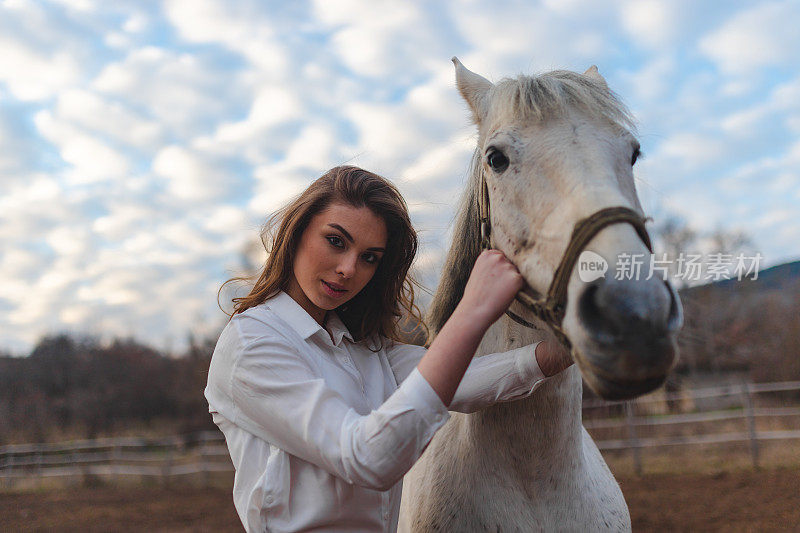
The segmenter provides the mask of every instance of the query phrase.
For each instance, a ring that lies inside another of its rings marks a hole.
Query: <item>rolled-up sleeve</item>
[[[266,336],[247,343],[238,350],[230,376],[230,395],[234,409],[235,423],[247,431],[302,459],[315,464],[350,483],[384,491],[397,483],[419,457],[437,429],[443,425],[449,416],[447,409],[427,382],[418,371],[412,371],[395,392],[379,407],[366,415],[360,415],[314,371],[311,364],[303,358],[298,349],[278,334]]]
[[[535,389],[547,379],[536,361],[535,352],[538,342],[508,351],[476,357],[470,363],[449,407],[449,410],[465,413],[471,413],[496,403],[521,399],[531,395]],[[387,348],[387,356],[396,378],[399,383],[411,373],[427,350],[423,347],[396,343]]]

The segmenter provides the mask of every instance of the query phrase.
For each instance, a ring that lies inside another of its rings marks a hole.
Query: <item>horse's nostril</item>
[[[579,299],[578,311],[579,317],[584,326],[598,342],[605,344],[611,344],[619,333],[605,317],[599,301],[600,297],[600,287],[603,282],[599,279],[588,284]]]
[[[682,312],[679,300],[672,287],[658,280],[646,281],[623,281],[599,279],[587,285],[578,301],[578,317],[588,334],[598,343],[608,345],[636,338],[640,340],[648,338],[655,339],[675,332],[682,324]]]

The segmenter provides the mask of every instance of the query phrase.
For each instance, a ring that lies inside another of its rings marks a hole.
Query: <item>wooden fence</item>
[[[596,443],[601,450],[628,450],[633,456],[636,472],[642,472],[642,450],[646,448],[739,442],[748,442],[753,466],[759,465],[759,442],[785,439],[800,439],[800,381],[756,384],[748,383],[686,391],[681,393],[659,393],[628,402],[608,402],[589,400],[584,401],[584,425],[595,437]],[[108,476],[133,476],[158,478],[164,484],[176,477],[194,475],[208,476],[215,472],[229,472],[233,469],[221,432],[211,431],[157,439],[139,438],[115,438],[52,443],[9,445],[0,447],[0,486],[13,487],[20,480],[73,477],[86,480]],[[721,421],[741,421],[741,431],[707,432],[701,427],[692,430],[693,425]],[[697,401],[725,397],[739,401],[736,408],[698,410]],[[684,435],[643,436],[641,430],[646,427],[656,428],[680,426]],[[758,429],[758,420],[784,418],[792,429],[766,430]],[[599,438],[599,433],[616,431],[625,435],[620,438]],[[667,413],[669,406],[689,407],[692,412]],[[771,394],[770,406],[760,407],[757,398]],[[777,393],[792,397],[787,401],[784,397],[779,403],[795,405],[774,406]]]
[[[111,476],[132,476],[157,478],[163,483],[168,483],[171,478],[190,475],[208,475],[214,472],[229,472],[233,469],[221,432],[209,431],[163,438],[115,438],[49,443],[11,445],[0,447],[0,486],[13,487],[21,480],[74,477],[88,482],[93,479]]]
[[[595,441],[600,450],[629,450],[633,455],[635,471],[642,474],[642,449],[677,446],[717,444],[743,442],[748,444],[753,467],[759,467],[760,442],[800,438],[800,381],[752,384],[744,381],[736,384],[691,390],[677,393],[663,393],[647,396],[628,402],[585,401],[583,426],[595,437]],[[680,425],[684,434],[644,437],[640,435],[642,428],[668,427]],[[722,421],[740,422],[740,431],[708,432],[701,424]],[[758,421],[784,419],[789,429],[758,429]],[[712,404],[708,401],[714,398],[727,398],[725,409],[699,409],[695,406],[699,403]],[[625,438],[607,439],[597,438],[600,431],[608,429],[624,430]],[[688,404],[692,412],[662,414],[670,411],[670,406],[684,406]],[[599,418],[593,417],[592,410],[601,410],[607,416]],[[640,411],[647,413],[653,405],[659,406],[655,414],[636,414]],[[760,397],[768,406],[758,406]],[[775,406],[776,403],[795,404]],[[785,397],[777,398],[782,392]]]

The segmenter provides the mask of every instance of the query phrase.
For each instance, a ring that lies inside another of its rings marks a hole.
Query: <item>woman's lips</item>
[[[330,283],[322,280],[322,285],[326,294],[332,297],[336,298],[340,297],[348,291],[340,285],[334,283]]]

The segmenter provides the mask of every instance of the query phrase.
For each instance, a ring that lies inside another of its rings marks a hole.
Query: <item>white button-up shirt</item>
[[[240,518],[248,532],[309,530],[374,532],[396,531],[399,512],[402,479],[449,416],[447,408],[416,368],[426,348],[387,341],[382,349],[374,353],[363,343],[356,343],[336,313],[328,313],[327,332],[283,291],[267,301],[233,317],[222,332],[212,358],[205,393],[213,419],[224,434],[235,470],[233,500]],[[528,396],[544,378],[531,346],[473,359],[449,408],[468,413],[494,403]]]

